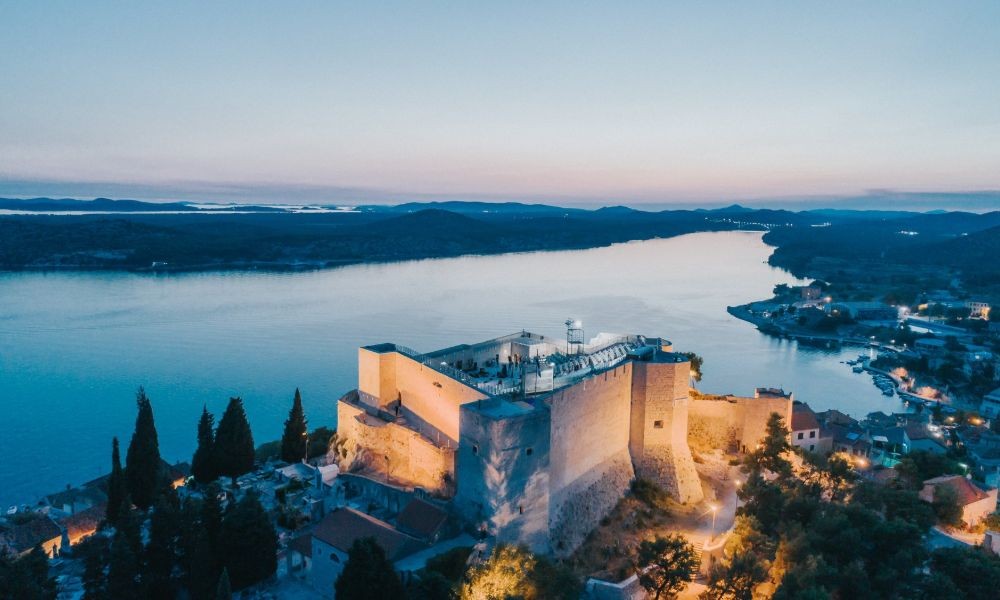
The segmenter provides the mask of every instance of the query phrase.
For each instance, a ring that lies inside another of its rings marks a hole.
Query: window
[[[478,451],[479,451],[478,445],[473,445],[472,447],[472,451],[474,455],[478,455]]]
[[[519,514],[523,515],[524,512],[523,505],[520,505],[518,506]]]
[[[804,434],[803,432],[799,432],[797,435],[797,439],[801,440],[804,438]]]
[[[812,444],[810,444],[809,449],[810,451],[814,451],[815,446]]]
[[[656,420],[653,425],[655,429],[662,429],[663,427],[663,421],[661,420]]]
[[[811,438],[815,438],[816,436],[816,432],[817,431],[814,430],[810,431],[809,436]]]
[[[529,456],[533,454],[533,449],[529,447],[530,448],[526,448],[525,453],[525,454]]]

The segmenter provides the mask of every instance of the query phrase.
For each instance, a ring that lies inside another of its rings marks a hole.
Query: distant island
[[[100,199],[84,200],[39,198],[30,200],[0,199],[0,270],[48,270],[52,269],[181,271],[223,269],[310,269],[358,263],[528,251],[578,249],[706,231],[754,230],[767,232],[763,241],[777,247],[769,261],[800,276],[834,280],[840,273],[862,281],[881,277],[880,269],[887,261],[902,267],[894,277],[902,287],[920,284],[929,273],[937,278],[961,274],[968,284],[993,294],[1000,285],[1000,211],[987,213],[824,210],[794,211],[746,208],[738,205],[709,210],[671,210],[650,212],[619,206],[589,210],[537,204],[465,202],[412,203],[393,206],[369,206],[348,210],[338,206],[284,207],[220,205],[207,209],[202,205]]]

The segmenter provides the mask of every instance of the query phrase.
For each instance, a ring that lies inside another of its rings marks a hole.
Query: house
[[[347,561],[349,551],[354,542],[363,538],[372,538],[382,548],[390,562],[394,563],[427,548],[427,544],[412,536],[405,534],[387,523],[349,507],[342,507],[331,512],[318,523],[311,533],[310,548],[310,576],[312,586],[325,596],[333,593],[335,582],[339,577]]]
[[[857,425],[857,421],[847,414],[834,409],[829,409],[829,410],[817,413],[816,414],[817,419],[824,425],[844,425],[846,426]]]
[[[63,491],[46,496],[41,500],[44,504],[67,514],[71,514],[107,503],[107,496],[104,490],[97,486],[90,486],[86,485],[78,488],[68,487]]]
[[[861,428],[856,425],[852,426],[848,426],[832,423],[827,426],[828,431],[832,434],[832,451],[848,454],[854,457],[865,458],[870,454],[871,447],[871,443]]]
[[[820,431],[820,426],[815,414],[807,404],[796,401],[793,405],[791,424],[791,445],[813,452],[821,452],[824,450],[819,447]]]
[[[980,406],[980,414],[985,417],[991,419],[1000,417],[1000,388],[996,388],[984,396],[983,400]]]
[[[965,301],[965,306],[970,312],[970,318],[979,319],[988,319],[990,314],[991,306],[989,303],[978,301]]]
[[[827,310],[832,313],[837,312],[848,314],[852,319],[859,321],[887,321],[895,323],[899,320],[899,310],[897,307],[878,302],[841,302],[828,305]]]
[[[32,551],[36,546],[40,546],[46,554],[52,557],[56,556],[60,547],[62,539],[62,529],[49,516],[35,513],[28,516],[28,520],[0,529],[0,550],[8,552],[17,557],[25,555]]]
[[[916,350],[921,356],[934,357],[939,357],[945,354],[947,350],[946,344],[946,340],[932,337],[925,337],[915,340],[913,345]]]
[[[58,525],[62,528],[61,551],[66,552],[72,547],[95,533],[106,514],[106,504],[102,503],[58,520]]]
[[[445,510],[425,500],[415,498],[409,502],[397,517],[396,521],[398,530],[406,534],[431,544],[436,543],[441,537],[448,515]]]
[[[985,490],[969,479],[960,475],[946,475],[923,481],[923,487],[919,494],[920,499],[929,503],[933,502],[936,490],[942,487],[946,487],[952,490],[962,511],[962,520],[970,527],[976,526],[988,515],[995,511],[997,507],[997,487]]]
[[[870,456],[873,464],[880,464],[886,467],[892,467],[899,463],[902,456],[908,454],[911,448],[911,442],[904,427],[893,426],[891,427],[873,427],[869,429],[867,436],[870,440],[872,445]]]
[[[927,425],[921,424],[911,424],[904,427],[906,437],[909,439],[909,452],[920,451],[925,451],[937,454],[945,454],[947,450],[943,443],[930,430]]]

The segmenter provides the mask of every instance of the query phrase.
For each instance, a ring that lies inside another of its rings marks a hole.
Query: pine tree
[[[290,463],[298,462],[307,457],[308,437],[307,423],[302,405],[300,391],[296,388],[292,407],[284,426],[284,430],[281,442],[281,460]]]
[[[349,549],[347,563],[335,584],[336,598],[340,600],[392,600],[405,597],[405,590],[392,564],[387,558],[383,550],[371,537],[356,540]]]
[[[232,600],[232,591],[227,569],[223,569],[222,573],[220,576],[216,594],[216,600]]]
[[[106,512],[106,521],[113,526],[117,524],[118,518],[124,499],[128,494],[127,483],[121,464],[118,438],[114,437],[112,443],[112,465],[111,474],[108,483],[108,496]]]
[[[253,437],[251,431],[241,399],[237,397],[231,399],[216,431],[215,442],[215,464],[218,470],[218,474],[231,477],[234,481],[239,476],[253,470],[255,457]],[[231,577],[236,580],[235,574],[231,573]]]
[[[218,555],[222,558],[234,589],[240,589],[259,582],[273,575],[277,567],[276,553],[277,549],[277,536],[269,515],[260,503],[255,493],[250,491],[224,517],[220,534]]]
[[[203,411],[198,426],[198,445],[192,460],[192,473],[197,483],[207,483],[215,480],[218,476],[214,463],[214,453],[215,435],[213,430],[214,418],[212,414],[207,411],[207,406],[203,406]]]
[[[125,472],[129,494],[134,504],[142,510],[147,510],[153,503],[160,484],[162,464],[158,446],[158,439],[151,404],[142,387],[137,392],[138,413],[134,432],[127,451]]]

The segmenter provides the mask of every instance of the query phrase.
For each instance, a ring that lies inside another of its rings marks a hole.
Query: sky
[[[0,195],[293,202],[369,202],[459,198],[613,204],[715,203],[750,199],[859,196],[872,189],[923,192],[1000,190],[1000,2],[867,2],[266,2],[159,3],[0,1]]]

